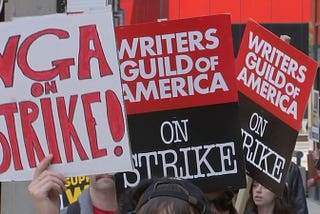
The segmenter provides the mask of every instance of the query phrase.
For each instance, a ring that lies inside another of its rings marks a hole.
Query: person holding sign
[[[300,170],[298,165],[295,163],[291,161],[289,167],[288,172],[286,178],[286,185],[288,186],[288,190],[290,193],[289,198],[289,202],[291,205],[295,210],[296,214],[308,214],[308,212],[306,198],[303,182]],[[291,43],[291,37],[287,35],[280,35],[280,39],[284,41],[289,44]]]
[[[37,167],[32,181],[28,187],[29,192],[32,197],[34,204],[38,214],[55,214],[59,213],[64,214],[113,214],[117,213],[117,205],[115,185],[113,177],[107,174],[95,175],[90,176],[90,183],[89,188],[83,191],[76,202],[63,209],[60,211],[60,198],[59,196],[65,189],[66,178],[62,174],[50,171],[48,168],[53,157],[51,154],[43,159]]]
[[[287,200],[287,193],[286,188],[283,198],[281,198],[277,196],[271,191],[256,181],[253,181],[251,188],[250,195],[247,204],[247,208],[245,214],[292,214],[294,213],[291,207],[288,205]]]
[[[62,174],[50,171],[48,168],[53,157],[51,154],[43,159],[37,167],[32,181],[28,187],[29,192],[32,197],[34,204],[38,214],[68,214],[113,214],[117,213],[118,208],[114,181],[111,176],[103,175],[90,176],[90,184],[89,188],[83,191],[79,197],[78,201],[59,211],[60,203],[60,195],[65,189],[66,178]],[[129,213],[145,214],[146,213],[174,213],[172,212],[195,214],[209,214],[207,199],[202,191],[196,186],[189,181],[172,178],[161,178],[153,180],[147,186],[141,186],[142,190],[138,202],[134,207],[134,211]]]

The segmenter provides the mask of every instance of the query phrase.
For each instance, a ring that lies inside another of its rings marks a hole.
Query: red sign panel
[[[178,177],[191,180],[203,190],[208,191],[233,188],[237,189],[245,187],[245,173],[240,131],[238,96],[234,66],[235,59],[233,54],[231,24],[229,15],[217,15],[205,17],[118,27],[116,28],[122,84],[127,112],[133,163],[135,168],[132,172],[118,173],[116,178],[118,190],[135,186],[141,178],[164,177]]]
[[[236,85],[234,83],[234,63],[229,63],[233,61],[233,51],[230,23],[230,17],[226,15],[218,15],[220,16],[203,17],[194,19],[170,21],[170,25],[166,22],[118,27],[116,31],[117,38],[123,38],[118,41],[121,76],[123,84],[124,97],[128,114],[130,114],[184,108],[237,101]],[[199,21],[206,24],[199,26]],[[176,28],[181,25],[183,25],[183,28]],[[214,21],[214,27],[210,24]],[[160,33],[158,29],[163,29]]]
[[[239,72],[237,76],[239,91],[250,98],[280,119],[288,125],[298,131],[300,130],[300,126],[306,106],[309,95],[315,76],[317,68],[317,63],[306,55],[283,41],[253,21],[249,21],[246,27],[243,37],[237,60],[236,70]]]

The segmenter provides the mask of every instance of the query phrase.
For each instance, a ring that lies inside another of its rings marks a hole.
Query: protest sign
[[[240,117],[242,132],[242,140],[246,163],[246,169],[249,176],[258,181],[281,196],[284,188],[287,170],[291,161],[291,157],[296,141],[297,136],[315,76],[317,68],[317,63],[303,53],[293,47],[252,20],[249,20],[244,33],[238,55],[236,64],[237,80],[239,91]]]
[[[89,179],[91,179],[87,176],[76,176],[72,177],[66,177],[67,181],[65,185],[66,189],[61,195],[62,202],[61,207],[65,207],[72,203],[76,202],[78,199],[83,190],[87,189],[89,186]]]
[[[116,34],[119,51],[120,70],[128,119],[132,156],[135,168],[133,172],[117,174],[116,180],[118,189],[132,187],[138,184],[140,180],[145,178],[169,176],[192,180],[196,184],[205,191],[220,189],[240,188],[245,186],[245,178],[244,163],[240,141],[240,125],[238,116],[238,100],[235,75],[230,19],[229,15],[218,15],[205,17],[117,27]]]
[[[51,168],[67,176],[86,175],[107,172],[114,172],[132,170],[132,163],[127,130],[126,114],[124,106],[112,17],[112,12],[110,8],[104,12],[72,15],[59,14],[21,19],[0,25],[0,88],[1,92],[0,101],[0,181],[17,180],[30,180],[37,163],[50,153],[54,155]]]

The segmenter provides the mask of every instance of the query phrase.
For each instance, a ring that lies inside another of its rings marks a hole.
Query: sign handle
[[[235,205],[235,207],[239,214],[243,214],[245,210],[246,204],[250,194],[250,191],[253,180],[251,177],[247,176],[246,177],[247,183],[247,187],[244,189],[240,189],[238,193]]]

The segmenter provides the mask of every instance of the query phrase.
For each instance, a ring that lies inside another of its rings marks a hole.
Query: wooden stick
[[[252,183],[252,178],[248,176],[246,176],[247,183],[247,187],[244,189],[240,189],[238,194],[237,197],[235,207],[238,212],[238,214],[242,214],[244,213],[246,204],[249,197],[251,187]]]

